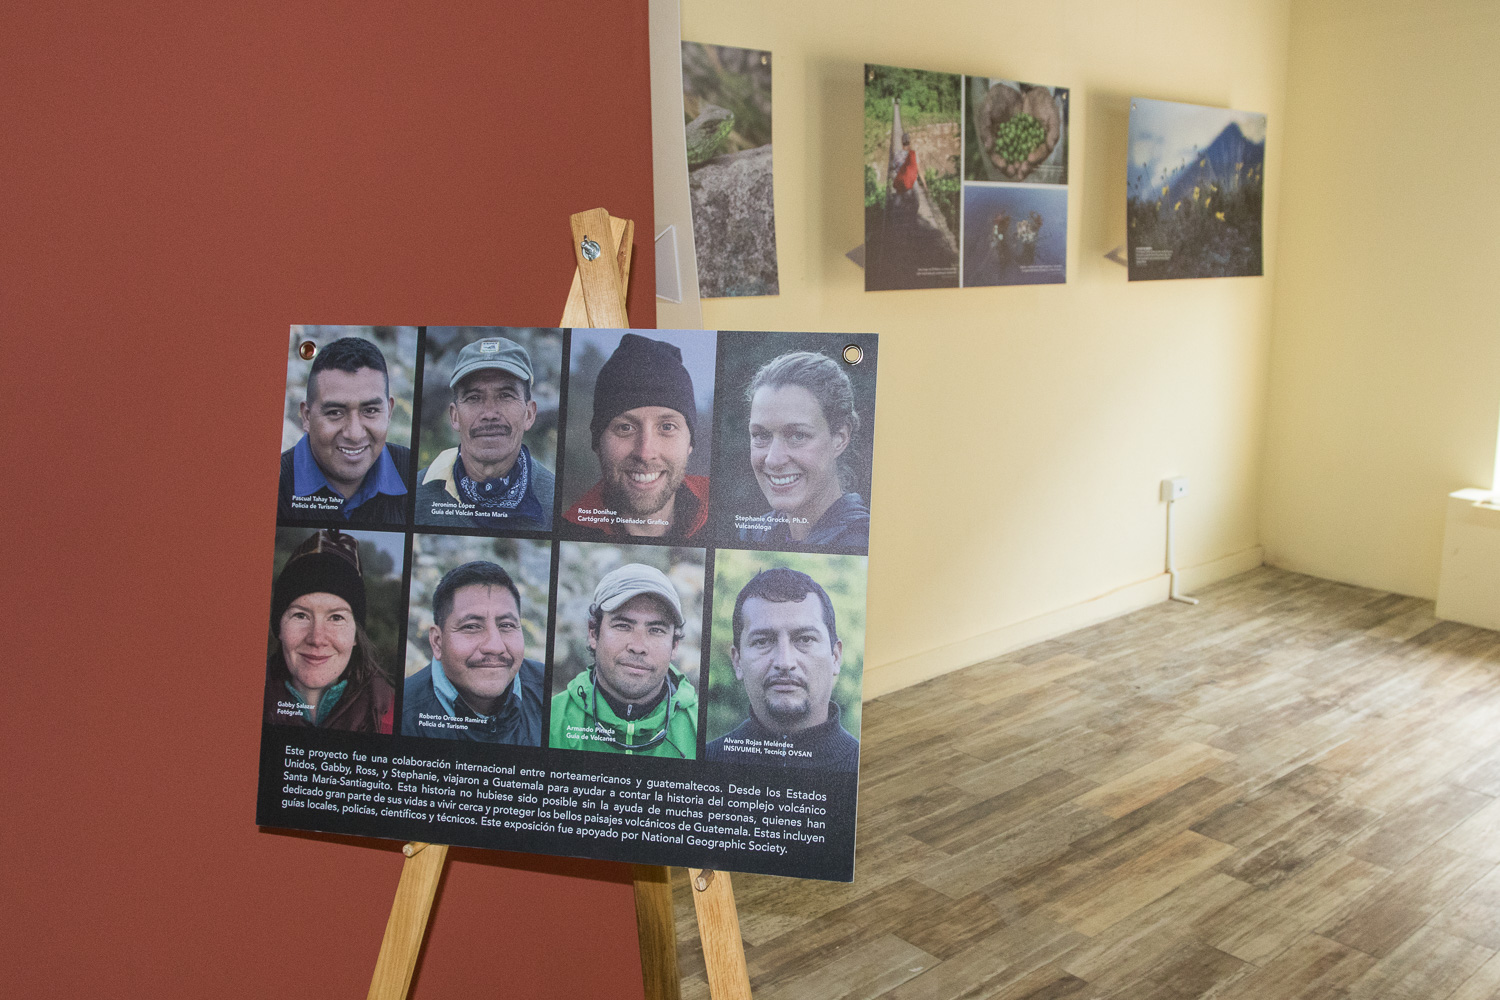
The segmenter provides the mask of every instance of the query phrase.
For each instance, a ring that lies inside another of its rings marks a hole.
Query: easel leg
[[[633,865],[633,873],[640,956],[646,1000],[680,1000],[680,980],[676,948],[677,944],[669,869],[662,866]]]
[[[405,1000],[421,949],[431,908],[448,851],[448,846],[410,843],[402,847],[406,857],[369,991],[367,1000]]]
[[[633,222],[610,217],[602,208],[570,217],[577,269],[560,326],[625,327],[628,323],[625,305],[633,240]],[[412,842],[403,847],[406,860],[371,983],[368,1000],[405,1000],[419,956],[430,912],[448,850],[447,846]],[[751,1000],[747,968],[729,874],[709,870],[689,869],[712,1000]],[[646,1000],[680,1000],[680,984],[669,873],[666,867],[635,865],[633,874],[642,969]]]
[[[715,1000],[752,1000],[748,972],[729,873],[690,868],[689,871],[711,998]]]

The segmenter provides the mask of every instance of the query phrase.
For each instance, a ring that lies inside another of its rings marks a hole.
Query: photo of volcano
[[[1266,115],[1172,102],[1136,98],[1131,101],[1127,190],[1127,233],[1129,281],[1262,275],[1262,213],[1265,159]]]

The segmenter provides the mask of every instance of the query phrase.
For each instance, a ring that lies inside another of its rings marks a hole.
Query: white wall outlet
[[[1188,479],[1183,476],[1161,480],[1160,499],[1166,502],[1171,502],[1185,497],[1188,492]]]

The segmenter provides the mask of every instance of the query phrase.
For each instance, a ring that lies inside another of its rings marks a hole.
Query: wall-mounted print
[[[1069,136],[1069,89],[999,79],[871,65],[865,67],[864,165],[866,290],[1065,283]]]
[[[1131,101],[1127,191],[1127,233],[1129,280],[1253,276],[1262,275],[1262,215],[1267,117],[1263,114],[1172,102],[1136,98]]]
[[[1065,282],[1067,189],[1061,186],[1021,184],[966,184],[964,190],[964,287]]]
[[[1069,90],[1001,79],[966,77],[965,150],[965,179],[970,181],[1021,182],[1065,185],[1068,181],[1068,146]]]
[[[682,42],[682,58],[686,148],[700,297],[704,298],[775,295],[779,292],[772,172],[772,59],[768,51]]]
[[[865,290],[959,287],[959,255],[962,80],[961,75],[875,65],[865,66],[864,155],[865,227]]]

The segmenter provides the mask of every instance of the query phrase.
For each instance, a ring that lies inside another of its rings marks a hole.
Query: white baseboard
[[[1257,568],[1265,563],[1263,548],[1258,545],[1212,561],[1179,570],[1179,593],[1191,595],[1192,591]]]
[[[868,700],[995,657],[1168,600],[1169,577],[1163,573],[1118,588],[1085,601],[895,661],[866,667],[863,678],[863,698]],[[1263,564],[1263,551],[1259,545],[1179,572],[1179,592],[1185,593],[1257,567]]]

